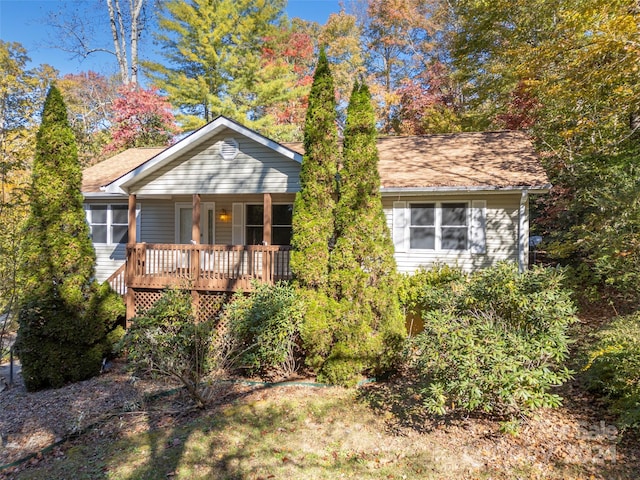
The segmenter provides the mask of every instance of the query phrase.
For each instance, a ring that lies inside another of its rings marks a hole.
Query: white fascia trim
[[[301,155],[225,117],[221,116],[191,134],[187,137],[163,151],[151,159],[104,187],[104,191],[110,193],[126,193],[133,182],[155,171],[178,156],[183,150],[194,147],[222,129],[227,128],[275,151],[301,164],[302,160]]]
[[[125,199],[125,200],[129,197],[124,192],[114,193],[92,192],[83,192],[82,194],[84,199],[90,200],[111,199],[118,199],[116,200]]]
[[[381,188],[380,191],[383,196],[408,195],[439,194],[462,193],[478,193],[482,192],[491,193],[510,193],[526,191],[531,194],[541,194],[549,192],[551,185],[545,185],[543,186],[535,186],[531,187],[523,186],[493,187],[476,186],[462,187],[397,187]]]

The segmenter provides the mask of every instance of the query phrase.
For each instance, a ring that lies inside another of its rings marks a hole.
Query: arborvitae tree
[[[80,189],[82,177],[74,135],[68,122],[66,106],[58,89],[51,86],[44,106],[41,125],[37,135],[30,196],[30,214],[23,234],[21,280],[24,294],[18,316],[19,327],[16,348],[22,364],[22,374],[28,390],[62,386],[65,382],[81,380],[98,373],[106,345],[106,336],[121,305],[105,287],[99,288],[91,283],[93,277],[95,257],[83,208],[83,201]]]
[[[340,196],[335,212],[335,246],[331,252],[329,264],[329,278],[330,292],[341,305],[333,336],[335,342],[321,372],[329,381],[343,383],[359,374],[362,369],[387,368],[399,340],[403,338],[405,330],[398,302],[397,292],[398,282],[392,241],[382,206],[376,140],[375,116],[368,87],[362,84],[355,83],[348,108],[344,138],[343,158],[339,188]]]
[[[322,291],[328,286],[328,265],[330,244],[333,240],[334,228],[334,213],[336,198],[336,177],[339,152],[334,84],[324,49],[320,53],[309,98],[309,104],[304,125],[304,155],[300,173],[300,190],[296,195],[294,206],[292,245],[294,249],[291,256],[291,270],[301,286]]]

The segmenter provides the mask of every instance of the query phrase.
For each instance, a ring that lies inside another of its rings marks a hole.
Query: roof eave
[[[122,198],[127,195],[123,192],[116,193],[98,192],[82,192],[83,197],[86,199],[96,200],[99,199],[107,199]]]
[[[550,183],[545,185],[533,186],[520,185],[508,186],[445,186],[423,187],[382,187],[380,191],[382,195],[395,195],[399,194],[410,195],[433,194],[464,193],[491,192],[489,193],[511,193],[519,191],[526,191],[531,194],[541,194],[548,193],[551,187]]]

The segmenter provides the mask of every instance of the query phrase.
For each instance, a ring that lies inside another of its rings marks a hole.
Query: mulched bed
[[[122,362],[115,362],[109,372],[88,380],[68,385],[59,389],[52,389],[35,392],[27,392],[19,374],[15,378],[15,382],[13,386],[0,392],[0,439],[2,447],[0,451],[0,466],[9,464],[51,445],[65,438],[83,431],[89,426],[106,417],[121,412],[139,410],[148,396],[172,387],[167,383],[136,379],[127,373]]]
[[[448,452],[454,452],[463,461],[486,472],[493,472],[496,478],[511,477],[505,472],[540,472],[540,476],[526,476],[516,478],[557,478],[558,470],[578,473],[579,478],[597,479],[608,480],[615,479],[636,480],[640,471],[640,432],[621,432],[615,425],[615,419],[608,414],[605,406],[599,399],[585,392],[578,380],[572,380],[557,391],[564,399],[561,408],[540,410],[536,417],[524,421],[517,436],[501,433],[499,422],[487,416],[454,414],[440,417],[427,416],[406,393],[404,385],[391,383],[372,384],[364,389],[363,395],[380,414],[391,411],[395,414],[388,422],[389,429],[401,435],[408,430],[420,432]]]

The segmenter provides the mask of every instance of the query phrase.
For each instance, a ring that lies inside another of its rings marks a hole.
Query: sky
[[[61,74],[85,72],[91,70],[105,75],[116,74],[115,56],[98,53],[85,59],[73,58],[71,54],[53,47],[58,40],[45,22],[51,12],[71,11],[78,9],[88,1],[68,0],[0,0],[0,39],[6,42],[20,42],[32,60],[31,67],[46,63],[59,70]],[[340,9],[338,0],[288,0],[287,15],[291,18],[298,17],[324,24],[331,13],[337,13]],[[148,35],[141,46],[140,58],[146,58],[146,53],[155,50]],[[109,32],[105,32],[106,46],[112,47]],[[97,15],[107,15],[98,10]]]

